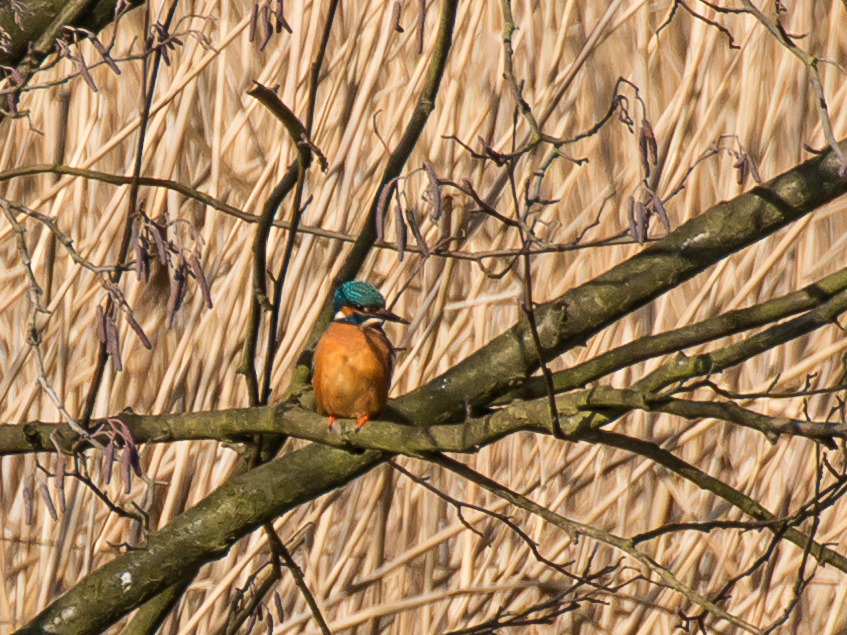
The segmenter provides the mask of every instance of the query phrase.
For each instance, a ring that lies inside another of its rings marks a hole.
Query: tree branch
[[[150,538],[148,550],[125,553],[82,579],[77,585],[39,614],[22,632],[37,632],[48,624],[58,632],[96,633],[201,565],[222,555],[234,541],[270,519],[356,478],[390,457],[391,453],[368,450],[356,454],[312,444],[234,478]],[[764,237],[847,191],[847,178],[838,176],[839,163],[830,151],[729,202],[719,204],[610,271],[537,309],[539,333],[548,360],[733,252]],[[393,428],[385,442],[407,444],[412,437],[431,443],[438,431],[424,427],[455,419],[465,412],[464,395],[469,397],[472,405],[483,405],[522,382],[539,361],[525,323],[517,325],[435,381],[393,402],[393,414],[414,425],[398,438]],[[521,419],[520,426],[549,425],[549,411],[545,400],[537,403],[519,404],[509,414]],[[518,426],[505,420],[508,416],[498,413],[476,420],[487,440],[494,441]],[[359,444],[369,439],[379,443],[391,424],[373,421],[356,439]],[[286,405],[281,409],[300,425],[316,429],[315,415]],[[817,545],[811,554],[847,571],[847,559]],[[261,416],[266,423],[274,420],[272,409],[216,413],[228,417]],[[338,425],[340,440],[352,433],[352,422]],[[465,426],[443,426],[442,431],[465,435]],[[725,495],[735,491],[717,480]],[[196,423],[203,415],[184,415]],[[99,597],[95,607],[85,599]],[[538,408],[537,418],[530,417],[532,408]],[[796,540],[809,541],[797,532]],[[657,375],[651,382],[668,379]],[[594,414],[598,422],[606,416]],[[636,389],[652,389],[647,384]],[[453,440],[467,441],[463,435]]]
[[[622,551],[655,573],[670,587],[716,617],[727,621],[739,628],[751,633],[759,633],[759,629],[747,622],[730,614],[699,594],[676,578],[671,571],[637,549],[632,541],[581,523],[570,520],[513,491],[463,464],[441,454],[435,454],[421,457],[442,467],[472,482],[517,506],[534,514],[571,534],[581,534]]]
[[[436,99],[452,45],[453,33],[458,4],[458,0],[442,0],[438,31],[423,90],[412,115],[399,142],[389,158],[378,188],[360,234],[333,281],[332,288],[354,278],[357,274],[376,242],[375,218],[382,190],[401,174],[435,106]],[[306,350],[312,349],[332,317],[332,299],[330,294],[327,298],[314,326],[305,346]],[[299,366],[308,366],[308,356],[297,361]]]
[[[645,441],[617,433],[602,431],[596,431],[583,439],[589,442],[602,444],[635,453],[645,457],[690,481],[702,489],[711,492],[728,502],[756,520],[766,523],[765,527],[775,533],[782,530],[779,522],[779,517],[771,513],[755,500],[677,457],[653,442]],[[842,571],[847,572],[847,558],[820,543],[811,541],[811,555],[822,564],[830,564]],[[795,528],[787,528],[784,533],[785,539],[803,549],[810,543],[810,538]]]
[[[266,285],[267,253],[267,242],[276,212],[284,199],[297,183],[302,181],[301,176],[311,163],[312,151],[307,139],[305,127],[274,92],[260,84],[256,84],[248,93],[269,109],[282,123],[298,150],[298,156],[265,202],[256,230],[252,247],[253,257],[253,275],[252,290],[241,363],[238,372],[244,376],[248,391],[248,400],[251,406],[260,405],[259,385],[255,365],[256,354],[262,311],[271,311],[272,307],[268,299]]]
[[[477,252],[465,252],[454,250],[442,249],[437,246],[430,252],[432,256],[477,262],[485,259],[496,258],[509,258],[527,254],[531,256],[548,253],[561,253],[605,246],[614,246],[635,243],[631,240],[621,240],[618,236],[595,241],[580,243],[574,242],[558,244],[547,244],[542,247],[492,250],[485,250]],[[119,175],[55,164],[26,166],[11,169],[0,173],[0,182],[21,177],[47,173],[80,177],[119,186],[132,184],[132,177]],[[179,182],[151,177],[139,177],[138,181],[141,186],[158,187],[170,190],[245,222],[258,223],[262,217],[244,211]],[[357,236],[313,226],[299,225],[297,232],[338,241],[356,243]],[[400,251],[398,244],[383,241],[375,241],[373,248]],[[278,229],[290,230],[292,226],[288,220],[274,219],[271,224]],[[404,251],[421,254],[419,248],[410,245],[403,247]]]
[[[816,308],[839,293],[847,289],[847,269],[843,269],[802,289],[748,308],[728,312],[679,329],[655,335],[646,336],[603,353],[594,358],[552,375],[555,392],[562,392],[583,386],[613,372],[642,361],[676,352],[784,319],[800,312]],[[507,403],[516,398],[529,399],[537,398],[547,393],[547,386],[544,378],[533,377],[518,389],[498,399],[496,403]]]
[[[813,159],[730,201],[721,203],[686,223],[632,257],[589,282],[572,289],[535,310],[545,360],[553,359],[571,348],[584,344],[591,336],[623,316],[653,300],[731,254],[767,236],[847,191],[847,177],[839,176],[840,162],[832,151]],[[472,406],[485,405],[523,384],[538,368],[538,358],[528,325],[522,321],[430,383],[408,394],[404,399],[404,412],[436,423],[461,418],[467,409],[466,397],[472,397]],[[489,372],[492,367],[499,368],[497,373]]]

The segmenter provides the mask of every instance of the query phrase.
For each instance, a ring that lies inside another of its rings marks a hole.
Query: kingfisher
[[[357,431],[366,421],[379,417],[387,402],[393,367],[395,350],[382,328],[384,320],[409,324],[407,320],[386,309],[385,299],[373,285],[364,281],[354,280],[339,285],[333,296],[334,319],[318,342],[313,357],[313,385],[317,412],[328,417],[330,428],[336,418],[355,418]]]

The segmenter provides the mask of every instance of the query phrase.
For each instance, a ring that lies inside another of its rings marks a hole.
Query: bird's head
[[[355,280],[344,283],[337,288],[333,297],[333,308],[335,315],[335,321],[361,325],[371,321],[393,321],[409,325],[409,321],[397,315],[385,308],[385,300],[379,291],[370,283]]]

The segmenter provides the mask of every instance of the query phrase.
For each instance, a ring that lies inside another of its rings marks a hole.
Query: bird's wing
[[[387,352],[388,364],[388,371],[389,381],[393,374],[397,352],[392,343],[383,330],[381,322],[377,324],[369,324],[366,328],[371,331],[376,335]]]

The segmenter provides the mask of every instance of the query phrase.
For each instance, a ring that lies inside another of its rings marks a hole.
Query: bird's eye
[[[362,312],[365,310],[363,306],[359,304],[355,303],[352,303],[351,306],[354,310]]]

